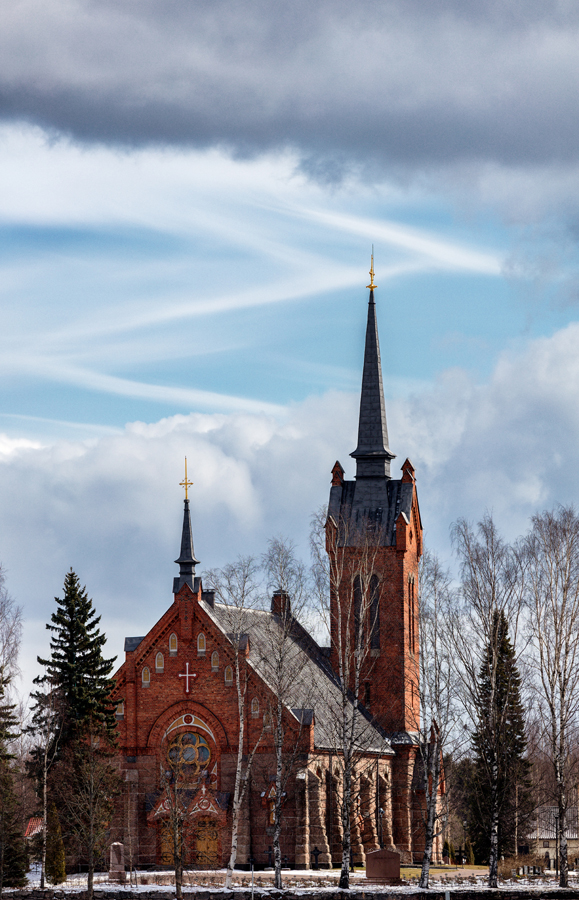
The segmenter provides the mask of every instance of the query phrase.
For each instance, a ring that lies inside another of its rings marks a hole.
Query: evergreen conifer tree
[[[60,744],[62,748],[81,735],[89,722],[104,729],[111,740],[116,732],[116,722],[110,696],[113,682],[110,677],[115,659],[105,659],[102,652],[107,637],[99,631],[100,616],[96,616],[92,601],[88,596],[85,588],[81,588],[78,577],[72,569],[66,575],[64,585],[64,596],[55,598],[59,608],[51,616],[51,622],[46,626],[53,634],[50,644],[51,654],[49,659],[38,658],[39,663],[45,667],[45,675],[38,679],[37,683],[48,683],[58,695],[61,719]]]
[[[26,883],[27,858],[25,843],[20,822],[18,806],[14,785],[13,756],[10,752],[10,742],[18,736],[15,731],[18,721],[14,713],[15,705],[8,702],[6,695],[9,681],[0,671],[0,896],[4,887],[20,887]]]
[[[523,836],[532,811],[530,776],[530,765],[525,756],[526,748],[525,722],[520,693],[521,681],[515,658],[515,651],[508,634],[508,624],[504,613],[496,613],[493,631],[493,647],[487,647],[479,677],[479,694],[482,702],[478,714],[478,726],[472,737],[474,763],[470,794],[469,832],[472,836],[477,859],[485,860],[489,859],[492,807],[492,794],[495,789],[498,802],[498,856],[515,854],[517,836]]]
[[[57,809],[55,803],[50,803],[48,811],[47,844],[46,849],[46,874],[50,883],[55,884],[60,884],[66,880],[65,851]]]

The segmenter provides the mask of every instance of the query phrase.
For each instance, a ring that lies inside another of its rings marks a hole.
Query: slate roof
[[[338,682],[323,648],[296,622],[285,648],[285,662],[289,676],[284,688],[284,701],[289,711],[306,725],[310,723],[313,713],[315,745],[316,749],[338,749],[340,745],[336,724],[339,720],[341,701],[341,693]],[[272,666],[271,646],[279,637],[281,630],[279,618],[268,611],[248,610],[243,613],[243,632],[249,635],[249,664],[267,685],[271,686]],[[390,743],[383,731],[373,724],[368,713],[362,707],[357,738],[357,750],[385,754],[393,754]],[[217,602],[214,607],[203,604],[208,614],[226,635],[231,632],[231,608]]]
[[[374,293],[371,289],[369,299],[359,419],[358,442],[356,450],[350,455],[357,460],[357,477],[380,476],[390,477],[390,462],[394,457],[389,448],[388,433],[383,388],[380,352],[374,297]]]
[[[136,649],[146,636],[135,636],[133,637],[125,637],[124,648],[124,652],[130,652]]]
[[[381,478],[351,481],[345,481],[340,485],[333,485],[330,489],[330,496],[327,514],[343,527],[346,522],[348,528],[340,527],[339,545],[352,543],[352,536],[358,526],[364,534],[364,528],[370,523],[375,524],[380,546],[391,546],[396,544],[396,520],[401,512],[410,521],[413,492],[413,483],[399,480]]]

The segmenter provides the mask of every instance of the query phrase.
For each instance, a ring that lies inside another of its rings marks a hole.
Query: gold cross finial
[[[185,476],[184,481],[180,482],[180,486],[183,486],[185,490],[185,499],[188,500],[188,487],[192,486],[193,482],[188,481],[187,476],[187,457],[185,457]]]
[[[366,285],[368,289],[372,290],[378,286],[374,283],[374,271],[373,250],[373,246],[372,244],[371,266],[369,273],[371,277],[370,285]]]

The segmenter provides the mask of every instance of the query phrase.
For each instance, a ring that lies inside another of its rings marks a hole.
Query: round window
[[[197,775],[208,766],[211,758],[211,752],[208,744],[204,737],[198,733],[188,732],[179,735],[172,741],[168,751],[168,758],[171,765],[174,770],[182,773],[184,777]]]

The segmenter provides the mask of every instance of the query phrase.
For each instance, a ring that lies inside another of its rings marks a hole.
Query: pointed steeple
[[[395,456],[389,448],[378,333],[374,295],[374,290],[377,286],[374,282],[373,252],[370,272],[371,280],[368,286],[370,290],[359,419],[358,442],[356,450],[350,454],[357,462],[356,478],[373,477],[383,477],[390,478],[390,462]]]
[[[184,481],[180,483],[185,489],[184,511],[180,555],[175,561],[180,567],[179,577],[174,579],[173,593],[177,593],[186,582],[193,589],[194,587],[195,565],[199,563],[195,556],[194,551],[188,493],[188,487],[193,484],[187,480],[187,460],[185,457],[185,476]]]

